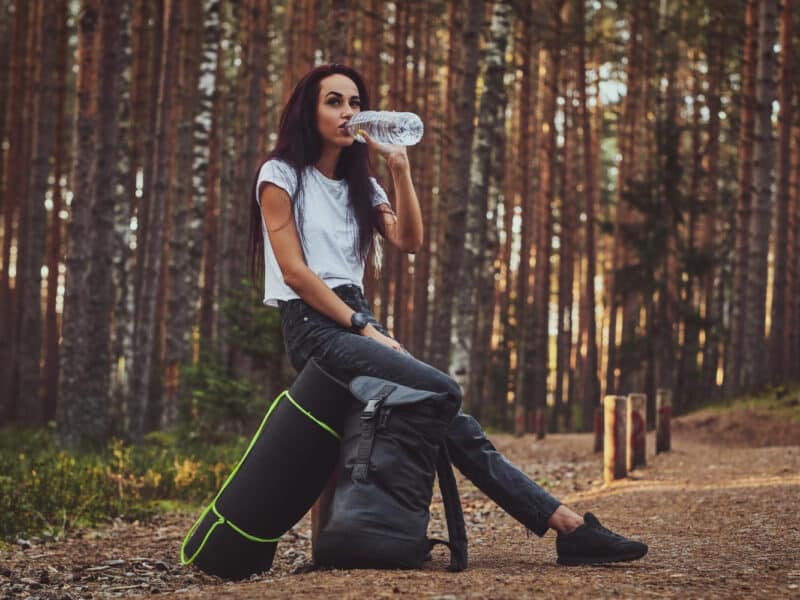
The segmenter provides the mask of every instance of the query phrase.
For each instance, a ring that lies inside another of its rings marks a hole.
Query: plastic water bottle
[[[423,122],[416,114],[409,112],[381,111],[364,111],[358,113],[351,118],[346,127],[356,141],[366,143],[365,139],[356,132],[362,128],[373,140],[382,143],[410,146],[418,143],[422,137],[424,130]]]

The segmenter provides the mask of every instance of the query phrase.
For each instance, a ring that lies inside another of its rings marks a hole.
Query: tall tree
[[[540,48],[534,44],[533,25],[533,13],[529,11],[524,17],[524,27],[521,47],[522,61],[522,88],[519,106],[520,116],[519,164],[523,166],[520,170],[520,249],[514,314],[516,322],[516,367],[514,385],[515,411],[514,418],[514,430],[516,435],[522,435],[528,429],[528,419],[532,416],[531,387],[533,361],[532,288],[530,281],[532,255],[536,238],[534,234],[538,221],[536,210],[535,195],[539,181],[539,169],[526,168],[539,145],[541,127],[537,116],[540,93],[539,89],[540,75]]]
[[[55,418],[58,399],[58,391],[60,316],[56,310],[59,297],[59,283],[64,279],[60,271],[61,267],[63,228],[64,221],[62,217],[64,189],[63,181],[66,158],[66,108],[68,59],[67,0],[58,0],[56,9],[57,13],[57,46],[55,71],[57,76],[55,113],[53,178],[52,193],[53,205],[51,211],[47,247],[47,294],[45,314],[45,363],[44,419],[48,421]]]
[[[448,160],[449,169],[445,197],[447,219],[442,261],[437,277],[434,319],[438,334],[431,339],[431,363],[445,372],[449,371],[453,308],[454,297],[450,291],[458,287],[458,278],[463,258],[463,249],[466,225],[470,156],[473,139],[479,52],[479,36],[484,13],[484,0],[468,0],[466,19],[462,35],[461,59],[459,63],[463,66],[463,74],[458,90],[454,89],[453,97],[447,100],[454,103],[454,142],[448,151],[452,154]]]
[[[792,77],[793,27],[792,0],[782,0],[780,37],[781,59],[779,104],[780,102],[778,158],[777,215],[776,221],[774,277],[772,295],[770,338],[770,359],[772,382],[777,384],[783,381],[789,372],[790,365],[786,359],[791,355],[789,344],[789,327],[787,307],[791,301],[787,279],[788,262],[791,155],[791,131],[793,119],[792,100],[793,100]]]
[[[90,372],[90,367],[87,355],[90,343],[91,327],[87,308],[90,292],[88,280],[91,263],[91,243],[92,211],[94,204],[97,143],[97,133],[99,124],[98,103],[98,73],[101,9],[99,0],[83,0],[78,20],[77,89],[76,145],[72,179],[73,195],[70,205],[71,217],[69,222],[64,303],[60,373],[59,427],[63,438],[73,443],[82,438],[99,439],[107,434],[105,399],[96,395],[90,396],[86,387]]]
[[[486,349],[479,347],[485,336],[486,322],[478,315],[486,315],[494,287],[493,266],[494,256],[486,256],[489,229],[496,229],[495,206],[496,198],[490,203],[490,188],[496,185],[496,173],[502,172],[499,151],[505,144],[505,116],[507,101],[505,86],[507,40],[511,26],[511,5],[503,0],[498,0],[493,6],[488,43],[484,54],[486,65],[483,90],[478,111],[478,121],[472,152],[463,263],[456,294],[458,301],[454,307],[454,344],[452,350],[451,369],[459,378],[465,397],[465,403],[474,414],[481,401],[482,375],[485,358],[480,356]],[[472,362],[473,357],[483,359],[478,362]],[[487,214],[492,214],[492,218],[487,220]]]
[[[32,167],[30,173],[27,219],[21,225],[26,228],[27,252],[18,273],[26,282],[20,304],[21,322],[19,345],[20,356],[19,377],[19,394],[17,400],[17,417],[24,423],[34,426],[40,424],[44,413],[40,359],[42,344],[41,275],[45,256],[47,219],[45,204],[54,138],[52,134],[55,112],[55,69],[57,46],[49,41],[57,38],[57,2],[46,2],[41,5],[36,66],[33,84],[33,119],[34,125]]]
[[[162,258],[164,206],[168,187],[168,132],[174,99],[173,82],[176,74],[179,44],[180,14],[178,0],[165,0],[165,18],[166,28],[161,60],[162,64],[156,115],[156,135],[154,147],[152,171],[153,175],[152,200],[147,223],[148,234],[141,288],[137,295],[138,317],[135,328],[135,341],[133,361],[133,374],[128,405],[128,433],[136,440],[140,440],[144,433],[153,358],[153,347],[156,336],[156,320]]]
[[[746,304],[749,266],[749,252],[752,197],[754,120],[758,37],[758,0],[747,0],[745,11],[745,20],[744,59],[742,76],[740,130],[739,135],[738,190],[736,214],[734,276],[730,341],[725,370],[726,374],[725,385],[730,394],[736,394],[743,385],[744,337],[747,308]]]
[[[206,0],[204,12],[203,58],[200,68],[200,103],[195,126],[195,173],[198,191],[204,190],[206,194],[206,203],[203,232],[203,287],[200,312],[200,336],[202,344],[207,344],[213,338],[215,320],[214,301],[216,293],[219,219],[221,140],[220,121],[223,100],[222,87],[223,70],[221,8],[219,0]]]
[[[194,186],[195,121],[199,103],[198,87],[202,40],[203,6],[196,1],[181,0],[181,54],[176,93],[176,106],[179,114],[175,150],[175,188],[173,222],[169,244],[169,285],[167,295],[167,312],[164,375],[165,382],[162,423],[170,427],[177,421],[177,399],[180,383],[180,365],[190,363],[192,356],[192,329],[197,316],[195,309],[198,298],[198,275],[202,253],[202,240],[198,237],[202,231],[202,201],[205,197]]]
[[[569,396],[574,394],[574,388],[572,384],[573,370],[570,365],[574,327],[573,306],[576,249],[577,245],[576,225],[578,217],[577,197],[572,175],[574,164],[574,123],[573,96],[569,87],[570,81],[574,74],[570,68],[574,62],[574,53],[570,52],[565,55],[566,63],[562,76],[565,101],[562,113],[562,158],[559,168],[560,190],[559,223],[559,257],[558,280],[556,357],[556,381],[554,393],[554,404],[550,420],[550,431],[556,431],[566,425],[570,417]],[[565,5],[565,12],[571,10],[571,2]]]
[[[582,139],[584,208],[586,217],[584,239],[586,267],[585,286],[582,296],[581,324],[585,326],[585,337],[586,359],[583,371],[582,410],[583,417],[582,424],[583,431],[590,431],[594,409],[600,402],[600,387],[598,377],[598,358],[594,283],[596,270],[595,237],[595,181],[591,122],[586,89],[586,25],[584,0],[576,0],[577,7],[576,11],[577,27],[579,32],[578,45],[578,85]]]
[[[0,183],[2,187],[3,233],[2,256],[2,272],[0,280],[0,339],[5,340],[0,346],[0,388],[11,392],[4,394],[0,410],[10,420],[14,415],[16,395],[16,366],[19,355],[16,348],[17,340],[17,294],[19,290],[12,283],[11,271],[16,269],[16,265],[12,260],[12,241],[18,228],[20,206],[26,203],[18,201],[24,194],[23,175],[28,172],[25,162],[25,128],[27,109],[26,97],[29,81],[25,58],[31,54],[28,47],[28,27],[30,3],[25,0],[17,0],[14,5],[14,21],[9,64],[9,86],[10,96],[7,103],[5,119],[8,125],[8,148],[5,152],[3,169],[4,177]]]
[[[720,198],[720,140],[721,132],[720,113],[722,108],[721,91],[725,69],[725,61],[723,12],[720,6],[712,4],[712,13],[710,18],[707,55],[709,63],[708,104],[707,174],[705,192],[706,218],[705,223],[704,246],[706,255],[713,259],[711,267],[707,272],[704,279],[705,319],[708,324],[703,351],[703,380],[702,389],[705,397],[711,397],[716,387],[717,370],[722,332],[722,282],[723,270],[719,264],[723,259],[720,240],[724,239],[724,226],[723,204]]]
[[[554,222],[553,217],[553,207],[557,192],[556,183],[557,158],[558,150],[556,129],[557,125],[556,118],[559,95],[563,26],[563,13],[566,0],[554,0],[552,7],[553,28],[548,50],[548,60],[542,119],[544,134],[539,154],[542,175],[540,192],[537,196],[537,215],[536,260],[534,270],[534,296],[532,332],[533,352],[533,376],[532,399],[535,410],[535,428],[538,439],[545,436],[545,414],[547,403],[549,360],[549,319],[552,284],[551,279],[551,257]]]
[[[772,107],[776,97],[775,88],[776,58],[774,47],[777,42],[778,0],[761,0],[759,15],[759,43],[756,90],[754,153],[754,168],[753,207],[749,230],[750,243],[748,248],[747,309],[745,316],[745,329],[742,377],[747,388],[759,387],[766,382],[768,371],[759,365],[760,358],[767,355],[765,327],[769,241],[772,215],[773,197],[772,191],[774,159],[774,145],[772,123]]]

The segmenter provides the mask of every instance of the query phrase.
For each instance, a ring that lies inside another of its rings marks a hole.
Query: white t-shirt
[[[347,180],[331,180],[310,164],[303,172],[303,189],[297,200],[302,204],[303,219],[302,246],[308,267],[331,288],[344,284],[356,284],[363,289],[364,262],[354,253],[354,244],[358,234],[357,223],[349,205]],[[300,297],[290,287],[286,285],[269,239],[269,235],[262,214],[262,230],[264,237],[265,291],[263,303],[268,306],[278,306],[278,300],[288,300]],[[283,189],[292,197],[297,187],[295,170],[290,164],[278,159],[270,159],[260,167],[256,188],[256,200],[260,206],[258,191],[264,182],[272,183]],[[386,193],[372,176],[371,179],[375,192],[372,199],[373,206],[383,203],[389,203]],[[298,216],[295,210],[295,222],[298,223]]]

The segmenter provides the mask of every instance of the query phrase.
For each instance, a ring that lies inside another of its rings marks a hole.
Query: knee
[[[460,407],[463,399],[463,392],[459,384],[453,378],[446,374],[443,379],[444,379],[444,391],[454,397],[458,402]]]

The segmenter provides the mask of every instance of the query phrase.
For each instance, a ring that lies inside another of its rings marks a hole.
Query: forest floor
[[[492,436],[497,447],[564,502],[581,512],[591,510],[609,528],[650,544],[649,554],[640,561],[600,567],[557,567],[554,531],[542,539],[530,534],[459,475],[470,546],[469,570],[455,574],[446,572],[447,551],[438,547],[431,562],[419,571],[305,571],[310,561],[309,516],[281,539],[272,571],[239,583],[224,582],[178,563],[179,545],[196,515],[169,513],[144,523],[117,521],[106,527],[79,531],[60,541],[22,541],[0,555],[0,598],[45,598],[60,599],[130,597],[150,595],[188,600],[230,598],[294,597],[378,598],[405,597],[445,600],[461,598],[609,598],[632,597],[732,598],[800,598],[800,424],[763,411],[742,408],[725,411],[702,411],[673,421],[672,451],[655,457],[653,435],[648,436],[648,466],[609,486],[602,485],[601,455],[593,453],[590,434],[551,435],[539,442],[532,437]],[[433,503],[431,533],[440,534],[444,531],[442,504]]]

